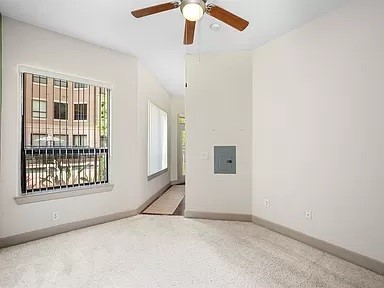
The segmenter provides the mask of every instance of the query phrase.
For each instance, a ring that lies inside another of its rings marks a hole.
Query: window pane
[[[87,135],[74,135],[73,138],[73,146],[75,146],[86,147],[87,145]]]
[[[66,103],[61,103],[55,102],[54,105],[54,119],[65,120],[69,119],[68,118],[68,104]]]
[[[47,146],[47,135],[45,134],[32,134],[31,137],[31,146]]]
[[[67,146],[68,140],[68,135],[61,135],[55,134],[53,138],[53,145],[56,146]]]
[[[87,88],[88,86],[88,85],[80,83],[74,83],[74,88]]]
[[[95,185],[108,182],[109,113],[109,104],[110,90],[105,88],[80,84],[62,79],[55,79],[48,77],[23,73],[23,106],[23,128],[22,167],[22,193],[28,193],[60,189],[77,186],[88,185]],[[60,87],[67,87],[67,86],[81,88],[74,91],[70,89],[56,89]],[[36,83],[47,84],[36,88]]]
[[[87,104],[74,104],[74,120],[87,120]]]
[[[56,79],[54,79],[54,86],[59,87],[65,88],[68,87],[68,82],[64,80]]]
[[[33,75],[33,81],[34,83],[47,84],[47,77],[37,75]]]
[[[167,153],[168,149],[167,142],[168,144],[167,117],[167,113],[162,110],[153,104],[149,102],[148,112],[149,114],[149,151],[148,160],[148,176],[152,175],[167,168],[168,166],[168,162]]]
[[[32,101],[33,117],[36,118],[46,118],[46,101],[40,100],[34,100]]]

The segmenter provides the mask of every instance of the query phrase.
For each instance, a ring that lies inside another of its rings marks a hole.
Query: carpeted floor
[[[323,287],[342,288],[351,287],[384,288],[384,277],[351,264],[295,241],[250,223],[185,219],[177,216],[162,216],[140,215],[135,217],[67,233],[17,246],[0,250],[0,288],[15,287],[90,287],[94,288],[127,287],[252,287],[260,288],[279,287]]]

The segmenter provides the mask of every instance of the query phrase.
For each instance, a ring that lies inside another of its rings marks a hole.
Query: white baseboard
[[[252,220],[252,215],[244,214],[221,213],[203,212],[193,211],[189,211],[187,209],[184,213],[184,217],[189,218],[197,218],[201,219],[218,220],[236,221],[247,222],[251,222]]]
[[[347,261],[362,267],[380,274],[384,276],[384,263],[379,261],[357,253],[324,241],[300,232],[253,215],[252,218],[252,222],[256,224],[264,227],[283,235],[294,239],[298,241],[313,247]]]
[[[0,238],[0,248],[16,245],[39,239],[48,237],[63,233],[92,226],[114,221],[134,216],[139,214],[149,205],[166,191],[171,185],[169,183],[157,192],[150,198],[137,208],[138,209],[111,214],[90,219],[82,220],[74,222],[63,224],[34,231],[24,233],[3,238]]]

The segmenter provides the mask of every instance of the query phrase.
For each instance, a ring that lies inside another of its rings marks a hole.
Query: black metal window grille
[[[108,183],[109,157],[109,144],[110,90],[106,88],[27,73],[23,73],[23,106],[22,129],[22,147],[21,156],[22,160],[21,187],[24,194],[66,189],[71,187],[97,185]],[[75,103],[82,103],[78,113],[79,119],[75,120]]]

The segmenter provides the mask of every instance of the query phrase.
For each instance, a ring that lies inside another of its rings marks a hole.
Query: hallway
[[[181,216],[184,214],[185,198],[185,185],[175,185],[171,187],[162,195],[147,208],[141,214],[160,215],[177,215]]]

